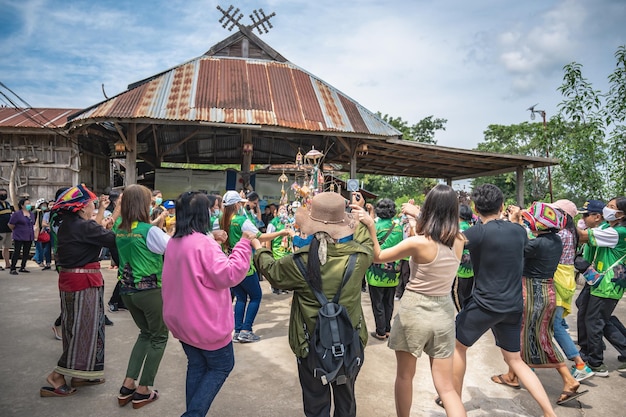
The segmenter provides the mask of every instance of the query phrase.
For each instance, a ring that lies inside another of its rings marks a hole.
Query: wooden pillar
[[[452,187],[452,179],[450,178],[446,178],[446,184],[451,187]]]
[[[250,177],[252,157],[252,152],[243,152],[244,144],[248,144],[252,145],[252,134],[251,130],[247,129],[241,129],[242,139],[242,157],[241,174],[243,181],[243,187],[247,190],[250,183]]]
[[[355,179],[357,175],[357,145],[355,141],[351,141],[350,144],[350,177],[351,179]]]
[[[518,166],[516,169],[516,185],[517,203],[519,206],[524,207],[524,167]]]
[[[128,125],[128,147],[126,155],[126,164],[125,185],[127,186],[132,184],[136,184],[137,178],[137,170],[136,166],[137,158],[137,131],[135,122]]]

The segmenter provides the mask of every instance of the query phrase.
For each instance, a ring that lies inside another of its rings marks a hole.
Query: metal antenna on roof
[[[262,9],[254,10],[249,16],[252,21],[252,24],[247,26],[240,23],[239,21],[244,16],[240,12],[240,8],[236,8],[233,12],[234,7],[232,4],[226,11],[218,5],[217,8],[223,15],[219,20],[223,27],[230,31],[236,26],[241,30],[242,29],[254,30],[256,28],[259,34],[268,33],[269,29],[274,28],[270,22],[270,19],[276,15],[274,12],[267,16]]]
[[[261,36],[264,33],[260,30],[263,29],[266,34],[270,30],[265,26],[266,22],[269,28],[274,28],[269,20],[276,15],[274,12],[267,17],[262,9],[257,10],[255,9],[249,16],[253,23],[254,24],[248,27],[252,30],[256,28]],[[254,19],[256,15],[256,20]],[[259,14],[260,11],[260,16]]]
[[[239,20],[244,16],[240,12],[239,16],[236,16],[240,9],[238,8],[234,11],[232,15],[229,13],[233,10],[234,6],[230,6],[227,11],[223,10],[218,4],[217,9],[224,14],[223,15],[219,22],[220,23],[224,22],[222,26],[230,31],[236,26],[241,27]],[[230,27],[227,27],[230,22]],[[226,22],[223,21],[226,20]]]

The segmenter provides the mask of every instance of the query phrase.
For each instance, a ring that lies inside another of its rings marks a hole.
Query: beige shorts
[[[419,358],[424,351],[430,358],[444,359],[453,355],[455,344],[455,310],[451,295],[441,296],[429,296],[406,290],[402,296],[399,311],[392,325],[389,343],[389,347],[394,350],[405,351]]]
[[[0,250],[6,248],[10,249],[12,246],[12,234],[11,232],[8,232],[4,233],[0,233],[0,237],[2,237],[2,240],[0,240]]]

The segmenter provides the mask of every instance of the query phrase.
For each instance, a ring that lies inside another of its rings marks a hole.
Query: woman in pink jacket
[[[211,234],[209,200],[205,194],[198,192],[185,192],[176,200],[176,233],[167,245],[164,262],[162,284],[163,308],[163,318],[173,336],[180,340],[188,359],[186,382],[186,412],[182,415],[205,417],[212,402],[234,366],[234,353],[232,343],[234,320],[230,290],[244,279],[249,269],[252,252],[251,241],[257,240],[254,234],[246,231],[229,256],[224,255],[216,238],[223,242],[227,238],[226,233],[219,231]]]

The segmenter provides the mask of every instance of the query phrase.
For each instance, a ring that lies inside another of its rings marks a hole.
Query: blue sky
[[[473,149],[483,138],[483,132],[489,124],[513,124],[531,120],[526,109],[535,103],[551,117],[556,113],[561,97],[556,89],[561,85],[564,65],[573,61],[583,64],[583,73],[596,89],[606,91],[607,77],[615,68],[614,54],[618,46],[626,43],[626,1],[622,0],[439,0],[376,1],[364,0],[274,0],[242,1],[233,4],[245,15],[240,22],[250,24],[249,14],[260,7],[268,14],[276,11],[271,31],[260,37],[290,61],[329,83],[372,111],[403,118],[412,124],[429,115],[448,119],[446,132],[439,132],[436,137],[440,145]],[[232,34],[219,25],[218,3],[226,10],[231,2],[188,0],[83,1],[77,0],[0,0],[0,80],[34,107],[87,107],[103,100],[102,83],[109,97],[122,92],[130,84],[201,55],[213,45]]]

